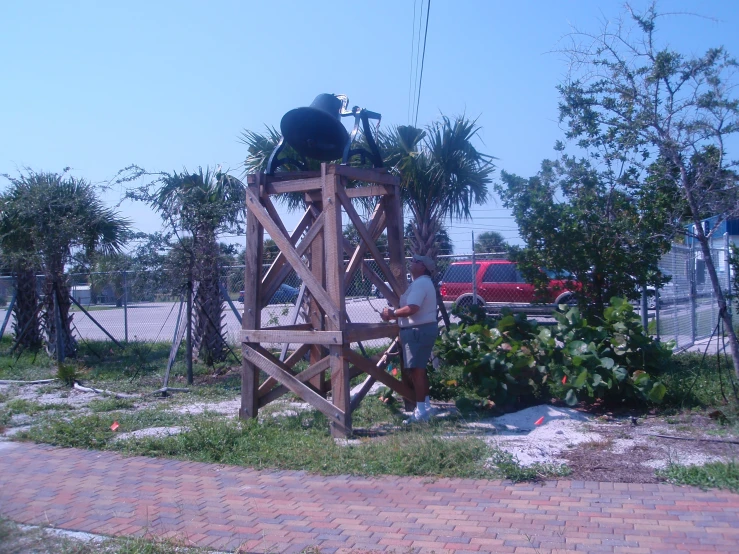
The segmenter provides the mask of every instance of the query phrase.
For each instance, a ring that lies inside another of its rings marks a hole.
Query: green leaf
[[[622,382],[628,377],[628,373],[626,369],[620,366],[616,366],[612,371],[613,374],[615,378],[618,382]]]
[[[567,344],[567,349],[568,353],[572,356],[576,356],[585,354],[588,350],[588,346],[585,342],[576,340],[571,342]]]
[[[656,403],[660,403],[663,399],[667,391],[666,387],[660,382],[656,382],[650,391],[649,390],[648,396],[650,400]]]
[[[569,406],[573,406],[577,404],[578,401],[577,396],[574,390],[572,389],[571,389],[566,392],[565,401]]]
[[[587,381],[589,374],[586,368],[583,371],[579,373],[574,383],[573,382],[573,387],[578,388],[578,389],[583,387]]]
[[[612,369],[615,363],[613,359],[611,358],[605,357],[600,359],[601,364],[604,368],[608,370]]]

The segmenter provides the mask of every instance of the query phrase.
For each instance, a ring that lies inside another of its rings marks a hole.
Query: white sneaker
[[[428,422],[429,418],[429,413],[425,411],[421,412],[417,407],[416,409],[408,420],[404,420],[403,425],[409,425],[415,423],[419,423]]]

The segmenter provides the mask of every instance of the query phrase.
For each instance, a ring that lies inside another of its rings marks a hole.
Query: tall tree
[[[544,161],[540,172],[534,177],[526,179],[505,172],[501,172],[501,184],[496,186],[505,206],[511,208],[526,247],[512,249],[511,254],[526,278],[544,292],[549,285],[549,278],[555,274],[571,279],[570,290],[575,290],[582,309],[601,317],[608,302],[614,296],[638,297],[638,286],[648,283],[660,286],[665,281],[658,268],[659,259],[670,248],[670,239],[675,228],[671,211],[675,203],[674,194],[667,194],[658,187],[616,179],[609,173],[598,171],[588,160],[576,159],[565,155],[556,162]],[[550,273],[541,272],[545,267]]]
[[[169,230],[177,236],[179,245],[188,255],[187,284],[199,283],[194,297],[193,338],[194,353],[207,365],[225,360],[227,352],[225,338],[223,334],[223,300],[220,288],[221,280],[221,253],[218,241],[218,235],[227,232],[242,232],[244,217],[243,201],[245,193],[243,183],[228,174],[200,167],[197,172],[190,173],[186,169],[182,172],[160,173],[155,180],[129,193],[129,197],[146,202],[160,213]],[[138,175],[146,174],[139,170]]]
[[[120,251],[129,231],[129,222],[101,203],[93,186],[85,180],[72,177],[64,173],[39,173],[28,170],[15,177],[3,175],[10,183],[10,188],[2,196],[3,211],[0,215],[0,242],[28,261],[25,268],[42,267],[45,277],[44,286],[45,310],[43,321],[49,351],[55,353],[57,348],[63,348],[65,357],[76,355],[77,344],[71,330],[69,289],[65,269],[75,251],[84,250],[88,256],[112,254]],[[62,322],[59,332],[63,345],[57,344],[57,319]],[[55,312],[55,298],[58,299],[58,316]]]
[[[736,186],[732,163],[727,159],[725,149],[727,137],[739,131],[739,102],[735,94],[737,62],[722,48],[710,48],[702,56],[687,55],[660,44],[656,31],[660,15],[653,3],[644,13],[637,13],[628,7],[624,17],[594,33],[575,30],[571,36],[572,43],[565,51],[571,62],[570,75],[561,86],[560,120],[566,125],[568,138],[610,167],[626,166],[640,171],[657,155],[670,167],[662,176],[672,180],[684,198],[707,269],[728,339],[735,370],[739,376],[739,345],[710,251],[711,236],[722,222],[737,213],[738,204],[714,205],[715,197],[733,197]],[[707,212],[717,216],[713,229],[705,230],[701,221]],[[707,147],[716,153],[711,163],[706,163]]]
[[[425,130],[409,126],[394,127],[387,133],[380,134],[378,141],[387,165],[400,173],[403,204],[410,213],[412,251],[422,255],[435,255],[438,250],[436,239],[446,219],[465,220],[471,218],[471,206],[485,204],[488,197],[488,188],[494,168],[491,156],[479,152],[473,144],[479,130],[475,121],[462,116],[451,119],[443,115],[440,120],[432,123]]]
[[[508,245],[502,234],[495,231],[486,231],[475,237],[474,251],[480,253],[493,253],[506,252]]]

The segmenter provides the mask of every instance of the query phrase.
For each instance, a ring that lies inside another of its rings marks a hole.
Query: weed
[[[671,463],[666,469],[657,471],[658,476],[674,484],[691,485],[700,487],[705,489],[710,488],[728,489],[734,492],[739,492],[739,463],[732,461],[727,463],[719,462],[709,463],[702,466],[685,466]]]
[[[133,408],[135,404],[131,399],[110,397],[110,398],[97,399],[93,400],[88,404],[88,408],[93,412],[108,412],[118,410],[129,409]]]
[[[77,367],[71,364],[60,364],[57,371],[56,377],[64,384],[69,387],[73,387],[76,381],[79,379]]]

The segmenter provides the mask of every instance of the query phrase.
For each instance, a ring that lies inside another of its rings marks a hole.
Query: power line
[[[423,54],[421,64],[421,72],[419,82],[415,117],[414,126],[417,126],[418,112],[420,101],[423,73],[424,66],[427,37],[429,19],[430,7],[430,0],[428,0],[427,4],[426,17],[426,23],[424,37],[423,50]]]
[[[408,101],[407,116],[409,123],[411,119],[412,100],[413,78],[413,70],[414,66],[413,62],[413,58],[415,50],[415,28],[416,6],[417,0],[414,0],[412,27],[411,56],[410,60],[409,79]]]
[[[420,39],[421,29],[423,17],[423,3],[421,3],[421,7],[419,15],[418,25],[417,42],[416,51],[415,74],[414,81],[413,98],[411,102],[411,120],[413,117],[413,101],[416,97],[417,92],[418,88],[419,58],[420,54]],[[415,11],[414,16],[415,18]]]

